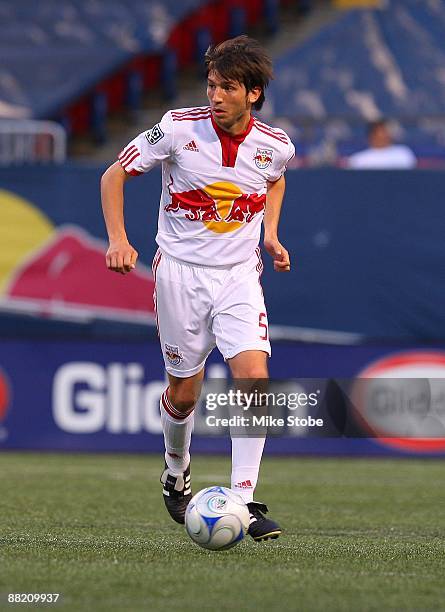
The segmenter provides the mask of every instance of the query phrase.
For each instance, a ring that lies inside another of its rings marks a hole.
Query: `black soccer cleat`
[[[247,504],[250,514],[250,524],[248,530],[248,534],[256,541],[261,541],[271,539],[277,539],[282,532],[282,531],[278,524],[272,520],[264,517],[264,514],[268,512],[268,507],[264,504],[256,502],[251,502]]]
[[[191,486],[190,463],[181,475],[175,475],[171,473],[166,463],[165,469],[161,476],[160,480],[163,485],[163,496],[165,505],[170,515],[177,523],[185,524],[185,515],[186,509],[192,497]]]

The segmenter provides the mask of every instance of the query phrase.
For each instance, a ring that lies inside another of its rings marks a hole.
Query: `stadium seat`
[[[351,140],[338,140],[337,145],[342,154],[364,140],[363,126],[366,121],[383,116],[397,119],[402,128],[404,141],[412,147],[419,156],[425,154],[425,143],[429,142],[429,154],[445,156],[444,136],[445,132],[443,127],[434,133],[422,118],[442,115],[445,107],[445,81],[443,68],[445,61],[445,39],[443,35],[445,20],[445,7],[443,3],[397,0],[390,0],[383,10],[353,10],[340,13],[337,19],[317,32],[303,44],[290,49],[277,60],[275,69],[276,77],[270,87],[267,111],[268,115],[283,118],[292,123],[297,132],[303,122],[327,123],[338,118],[352,126]],[[311,144],[316,145],[326,140],[326,128],[320,133],[320,141]]]
[[[91,130],[99,143],[105,139],[105,121],[108,114],[125,107],[134,112],[140,105],[143,91],[161,85],[168,100],[176,95],[177,70],[198,61],[209,44],[243,32],[265,17],[270,30],[276,30],[278,0],[181,0],[154,0],[136,3],[130,0],[110,0],[106,2],[89,2],[85,0],[43,0],[32,4],[26,0],[0,0],[0,51],[3,74],[0,84],[0,118],[20,115],[36,119],[53,118],[66,125],[72,134]]]

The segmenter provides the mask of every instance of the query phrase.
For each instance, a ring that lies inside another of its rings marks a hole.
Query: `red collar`
[[[230,138],[239,144],[241,144],[250,132],[253,126],[254,118],[251,114],[248,125],[245,131],[241,133],[236,135],[232,135],[228,132],[217,125],[216,121],[214,119],[213,114],[211,114],[211,118],[212,124],[217,134],[220,139]]]

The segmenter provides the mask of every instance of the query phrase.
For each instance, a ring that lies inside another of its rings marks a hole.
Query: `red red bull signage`
[[[46,243],[39,249],[31,254],[12,274],[5,288],[2,303],[18,310],[35,312],[46,316],[57,315],[69,315],[76,318],[95,315],[104,318],[152,322],[154,318],[153,292],[154,284],[151,272],[141,264],[128,278],[110,274],[104,264],[104,255],[107,247],[105,242],[93,238],[78,227],[62,226],[57,229]]]
[[[24,312],[47,318],[53,317],[87,322],[96,317],[113,320],[132,321],[154,324],[155,319],[153,297],[154,282],[151,271],[140,262],[132,274],[125,277],[108,272],[105,263],[106,242],[91,235],[89,231],[76,225],[57,225],[40,209],[30,201],[11,192],[0,190],[0,203],[2,210],[2,241],[0,249],[0,311]]]
[[[153,284],[152,272],[141,263],[131,275],[124,278],[119,275],[109,273],[105,265],[106,242],[93,237],[85,230],[77,226],[68,225],[56,226],[28,201],[8,192],[0,192],[0,198],[6,232],[0,256],[0,310],[24,312],[42,316],[86,320],[94,317],[154,323]]]

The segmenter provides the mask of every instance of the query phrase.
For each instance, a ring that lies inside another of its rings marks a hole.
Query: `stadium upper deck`
[[[83,132],[98,125],[110,111],[139,106],[142,91],[161,85],[169,97],[175,94],[174,79],[177,68],[192,63],[210,43],[243,32],[249,26],[264,18],[272,30],[275,26],[279,0],[181,0],[152,0],[145,2],[126,0],[42,0],[34,4],[24,0],[0,0],[0,56],[2,60],[2,72],[0,80],[0,118],[48,118],[60,120],[71,133]]]
[[[419,0],[389,0],[382,9],[341,12],[337,20],[324,27],[303,44],[294,47],[281,56],[275,64],[276,77],[268,93],[268,114],[284,118],[295,127],[293,135],[300,144],[300,153],[307,153],[313,145],[327,141],[336,144],[339,153],[348,154],[365,144],[364,122],[385,116],[397,119],[399,131],[398,137],[412,147],[420,157],[445,156],[445,3]]]
[[[32,4],[24,0],[2,0],[0,4],[0,51],[3,67],[3,77],[0,81],[0,98],[4,105],[0,110],[0,116],[28,116],[38,118],[51,117],[67,104],[137,55],[162,53],[173,30],[187,15],[206,4],[206,0],[183,0],[179,3],[174,0],[143,2],[132,2],[128,0],[113,0],[109,2],[73,0],[44,0]]]

